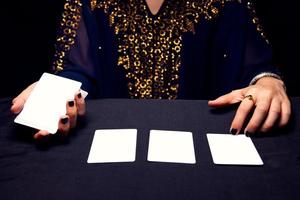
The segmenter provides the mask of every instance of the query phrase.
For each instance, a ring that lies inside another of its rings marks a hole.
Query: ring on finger
[[[253,102],[254,105],[255,103],[254,97],[250,94],[249,95],[245,95],[243,100],[246,99],[247,99]]]

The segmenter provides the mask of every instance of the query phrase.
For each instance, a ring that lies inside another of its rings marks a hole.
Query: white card
[[[21,113],[16,117],[15,122],[24,125],[41,130],[45,130],[52,134],[56,133],[58,128],[58,124],[60,117],[66,114],[66,104],[68,100],[73,99],[76,92],[80,90],[81,84],[80,82],[47,73],[44,73],[34,88],[26,102],[23,109]]]
[[[137,129],[109,129],[107,130],[96,130],[93,140],[88,158],[87,163],[104,163],[125,162],[135,162],[136,152]]]
[[[80,91],[82,95],[82,99],[83,97],[84,99],[88,96],[88,92],[82,89]]]
[[[231,165],[263,165],[263,162],[256,149],[251,139],[242,134],[240,135],[218,134],[208,133],[207,136],[208,141],[214,164]]]
[[[191,132],[172,131],[152,130],[151,129],[150,134],[148,152],[148,156],[147,160],[150,161],[162,162],[181,163],[194,164],[196,163],[194,147],[193,140],[193,136]]]

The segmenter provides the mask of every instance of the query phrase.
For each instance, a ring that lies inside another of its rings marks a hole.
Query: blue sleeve
[[[208,72],[207,90],[209,94],[208,97],[215,97],[229,92],[235,89],[247,87],[253,78],[264,72],[269,72],[279,74],[278,69],[272,65],[272,52],[271,47],[264,33],[253,8],[250,2],[246,0],[235,0],[226,2],[221,9],[217,18],[207,22],[207,26],[202,25],[203,31],[207,27],[211,31],[207,33],[211,36],[205,38],[212,38],[211,44],[202,42],[208,46],[205,50],[210,52],[210,62],[211,64],[207,70]]]
[[[246,35],[245,49],[244,60],[243,75],[242,79],[245,85],[249,84],[253,78],[259,74],[266,72],[270,72],[275,74],[280,75],[278,68],[272,65],[272,52],[271,47],[267,38],[260,24],[257,15],[256,17],[256,12],[253,7],[251,1],[245,1],[244,4],[246,23],[247,21],[246,30],[247,28]]]
[[[84,2],[82,3],[77,0],[66,0],[64,6],[63,16],[61,22],[56,45],[56,51],[54,59],[54,65],[53,67],[57,75],[75,80],[82,82],[82,89],[89,92],[89,97],[93,98],[96,94],[97,87],[96,70],[96,65],[95,60],[93,57],[93,48],[91,44],[90,37],[86,26],[87,20],[90,21],[93,15],[88,4]]]

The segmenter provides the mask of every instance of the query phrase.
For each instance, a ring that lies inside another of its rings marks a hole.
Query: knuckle
[[[252,95],[257,93],[258,89],[256,85],[254,85],[251,87],[250,88],[247,93],[252,94]]]
[[[291,111],[287,111],[282,114],[289,118],[291,115]]]
[[[268,107],[264,106],[257,106],[256,110],[260,113],[267,114],[269,110]]]
[[[276,116],[276,117],[280,115],[281,113],[282,112],[278,109],[270,109],[269,112]]]
[[[274,95],[274,90],[270,89],[266,89],[262,90],[262,93],[264,97],[269,97]]]
[[[289,111],[283,111],[281,116],[285,118],[287,120],[289,120],[292,115],[292,113],[289,109]]]
[[[239,115],[244,115],[249,112],[249,108],[246,107],[242,105],[238,108],[238,111]]]
[[[284,108],[282,112],[287,115],[291,115],[291,109],[292,111],[291,104],[289,101],[285,104],[283,104]]]

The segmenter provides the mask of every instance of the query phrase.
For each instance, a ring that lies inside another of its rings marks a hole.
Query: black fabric
[[[107,200],[114,199],[130,200],[137,199],[167,199],[178,200],[187,199],[191,200],[208,199],[228,199],[232,200],[249,199],[270,199],[274,200],[291,199],[299,199],[300,173],[300,128],[299,124],[300,98],[292,98],[294,116],[289,126],[283,130],[275,131],[263,137],[255,137],[253,140],[265,164],[261,167],[241,166],[219,166],[213,164],[206,137],[206,132],[216,132],[227,133],[234,113],[234,108],[215,110],[208,107],[206,101],[198,101],[178,100],[174,101],[162,100],[123,100],[119,99],[93,100],[88,101],[88,110],[86,118],[72,134],[67,141],[61,143],[57,142],[47,148],[33,142],[31,138],[32,130],[17,126],[13,122],[14,117],[9,111],[10,99],[0,101],[0,200],[13,199],[103,199]],[[136,161],[132,163],[94,164],[86,164],[95,129],[105,129],[108,128],[138,128],[137,152]],[[177,130],[192,131],[193,133],[197,164],[193,165],[185,164],[155,163],[146,161],[149,135],[149,129]]]

